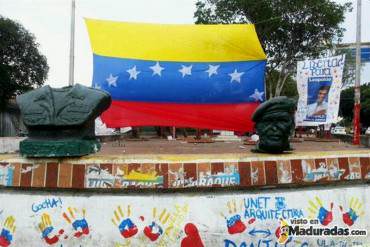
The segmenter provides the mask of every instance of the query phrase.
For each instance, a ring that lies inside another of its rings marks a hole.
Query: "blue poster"
[[[332,77],[309,77],[307,85],[307,113],[306,117],[304,121],[326,122],[328,106],[328,99],[330,88],[332,84]]]

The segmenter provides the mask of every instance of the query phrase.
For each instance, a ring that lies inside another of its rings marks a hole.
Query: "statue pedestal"
[[[101,144],[95,139],[80,139],[77,138],[73,139],[46,140],[27,139],[20,142],[20,154],[25,157],[67,157],[80,156],[87,155],[91,153],[95,153],[100,150]]]
[[[216,137],[212,139],[217,142],[219,141],[240,142],[241,140],[241,138],[235,135],[233,131],[221,131],[219,135]]]

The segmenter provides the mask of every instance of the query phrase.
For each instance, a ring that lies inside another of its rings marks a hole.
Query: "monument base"
[[[20,142],[20,154],[25,157],[67,157],[82,156],[98,152],[101,146],[99,142],[95,139],[79,139],[47,140],[43,140],[27,139]]]
[[[235,135],[233,131],[221,131],[219,135],[217,137],[213,138],[214,141],[219,142],[241,142],[241,138]]]
[[[169,141],[162,139],[152,139],[145,141],[131,141],[127,139],[123,141],[104,142],[99,153],[77,158],[72,157],[60,158],[53,157],[45,158],[20,157],[16,154],[0,154],[0,187],[26,188],[94,189],[127,191],[135,189],[155,189],[172,191],[186,189],[192,190],[219,187],[224,187],[230,189],[244,189],[260,187],[270,188],[275,187],[289,187],[314,186],[323,184],[370,183],[370,153],[368,149],[341,142],[334,144],[330,143],[305,141],[301,143],[292,143],[295,152],[280,154],[271,154],[251,153],[251,146],[244,146],[237,142],[219,142],[198,144],[190,143],[180,140]],[[37,155],[46,148],[39,143],[26,139],[21,146],[24,155],[32,147]],[[64,147],[64,152],[71,156],[79,151],[79,155],[84,154],[81,149],[85,146],[79,145]],[[57,157],[61,152],[55,147],[62,140],[58,139],[54,144],[53,154]],[[75,138],[77,143],[87,139]],[[47,143],[50,147],[53,143]]]

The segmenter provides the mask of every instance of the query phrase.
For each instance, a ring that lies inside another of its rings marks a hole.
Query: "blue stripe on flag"
[[[149,102],[178,103],[237,103],[263,101],[265,97],[264,92],[264,77],[265,61],[225,62],[216,63],[176,62],[161,62],[142,60],[116,58],[101,56],[94,54],[94,63],[93,86],[108,91],[114,100]]]

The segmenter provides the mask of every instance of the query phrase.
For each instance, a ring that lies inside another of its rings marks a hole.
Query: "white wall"
[[[280,225],[279,217],[285,217],[288,223],[288,218],[302,216],[306,218],[313,214],[316,219],[320,208],[319,201],[323,202],[321,206],[329,211],[333,202],[332,214],[334,219],[327,226],[331,228],[335,226],[353,229],[370,229],[370,216],[368,211],[370,207],[370,187],[364,185],[344,188],[336,188],[308,190],[278,190],[270,193],[261,191],[257,193],[245,192],[211,193],[200,192],[196,193],[162,194],[93,194],[44,192],[29,192],[3,191],[0,195],[0,226],[5,225],[7,229],[16,226],[10,246],[28,247],[53,246],[117,246],[181,246],[182,239],[186,237],[184,226],[189,223],[194,224],[199,231],[199,235],[204,246],[250,247],[279,246],[275,232]],[[315,238],[303,238],[293,237],[286,246],[370,246],[370,237],[357,237],[331,238],[323,236]],[[129,218],[137,225],[138,231],[135,235],[129,238],[123,238],[117,227],[112,221],[112,217],[116,222],[115,209],[119,220]],[[89,233],[78,237],[74,236],[81,228],[77,232],[63,216],[65,212],[71,221],[83,219],[83,209],[85,209],[85,219],[89,227]],[[148,225],[153,221],[161,225],[164,233],[155,241],[150,241],[142,231]],[[239,233],[230,234],[226,225],[226,220],[239,213],[242,222],[247,228]],[[57,241],[52,245],[47,244],[42,237],[39,225],[43,217],[48,226],[52,226],[53,230],[48,234],[48,238]],[[343,216],[351,206],[359,217],[353,222],[343,221]],[[189,237],[192,244],[183,246],[195,246],[198,239],[196,232]],[[13,216],[15,220],[14,224],[5,221],[9,216]],[[121,206],[124,216],[121,217],[117,206]],[[71,207],[73,216],[67,208]],[[324,227],[320,223],[315,227]],[[254,216],[255,222],[250,222]]]

